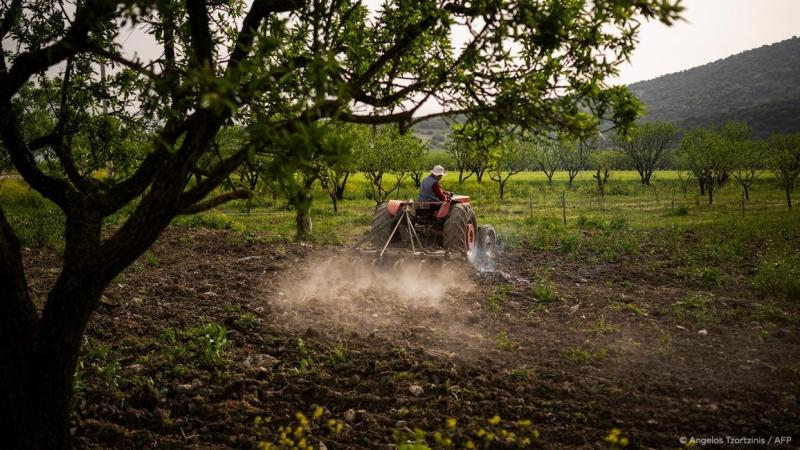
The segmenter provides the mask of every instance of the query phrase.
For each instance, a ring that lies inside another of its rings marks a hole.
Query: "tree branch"
[[[18,18],[22,10],[22,0],[13,0],[11,4],[6,12],[2,18],[2,20],[0,23],[0,40],[4,39],[6,35],[11,29]]]
[[[291,11],[300,8],[304,3],[299,0],[255,0],[250,9],[245,17],[238,35],[233,51],[230,56],[226,72],[229,75],[237,69],[240,63],[249,53],[261,22],[271,14]]]
[[[46,47],[22,53],[16,58],[12,67],[0,77],[0,105],[4,105],[22,86],[33,74],[45,71],[49,67],[60,62],[81,51],[92,28],[103,22],[113,15],[117,2],[106,0],[90,0],[81,4],[76,11],[74,22],[62,39]]]
[[[5,147],[11,157],[12,162],[23,178],[29,185],[54,202],[65,211],[68,207],[69,196],[75,193],[75,189],[70,184],[63,180],[46,175],[38,167],[30,149],[24,140],[19,126],[21,122],[9,100],[0,104],[0,133]]]
[[[213,46],[209,24],[207,5],[205,0],[187,0],[186,3],[191,40],[191,47],[193,51],[194,62],[196,67],[202,69],[210,69],[212,61],[212,50]]]
[[[395,43],[395,44],[384,53],[375,61],[354,81],[354,85],[365,85],[373,77],[389,62],[400,56],[407,51],[413,42],[423,33],[437,23],[437,19],[433,14],[416,23],[411,25],[404,30],[402,35]]]
[[[155,139],[153,144],[154,150],[146,156],[135,173],[125,180],[109,188],[99,199],[101,213],[110,214],[118,210],[145,191],[155,177],[159,169],[169,157],[172,147],[186,129],[186,122],[179,122],[175,119],[171,119]]]
[[[131,61],[124,58],[121,54],[104,49],[98,45],[93,43],[88,43],[83,48],[87,51],[96,55],[101,56],[118,63],[132,70],[153,80],[159,79],[159,76],[137,61]]]
[[[236,199],[249,199],[254,195],[250,190],[244,189],[240,189],[220,195],[211,199],[191,205],[179,211],[179,215],[187,215],[202,212]]]
[[[209,170],[209,176],[188,191],[184,192],[181,196],[179,207],[179,211],[185,210],[201,200],[219,186],[230,173],[246,161],[249,154],[248,148],[243,148],[233,155],[222,161]]]

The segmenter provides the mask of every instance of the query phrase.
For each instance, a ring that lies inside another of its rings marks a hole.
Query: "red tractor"
[[[495,255],[496,233],[492,226],[486,225],[479,226],[468,196],[450,194],[446,201],[426,202],[391,200],[378,206],[374,212],[371,231],[365,240],[373,244],[378,257],[382,258],[387,253],[404,255],[411,254],[421,256],[440,256],[446,259],[453,257],[463,257],[472,262],[484,259],[493,259]]]

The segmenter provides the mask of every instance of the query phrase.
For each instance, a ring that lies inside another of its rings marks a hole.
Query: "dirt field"
[[[794,436],[794,448],[800,440],[800,332],[795,321],[766,320],[758,299],[743,297],[734,280],[725,290],[697,291],[681,284],[664,257],[634,256],[612,264],[589,264],[549,252],[505,252],[498,261],[497,271],[481,273],[459,265],[438,270],[407,268],[391,274],[376,272],[331,248],[294,244],[279,246],[232,239],[226,231],[168,229],[156,246],[110,287],[88,330],[74,396],[74,437],[84,448],[253,448],[261,440],[278,442],[282,427],[304,424],[295,414],[308,416],[304,431],[328,448],[391,448],[413,436],[415,428],[426,431],[431,445],[437,430],[455,446],[491,441],[492,448],[515,448],[529,442],[549,448],[605,447],[614,439],[627,438],[629,448],[678,448],[682,438]],[[57,273],[55,255],[28,249],[29,278],[40,303]]]

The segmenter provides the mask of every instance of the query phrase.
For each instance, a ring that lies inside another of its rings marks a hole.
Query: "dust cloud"
[[[476,300],[470,298],[470,292],[476,287],[472,275],[473,269],[461,263],[431,263],[410,259],[394,264],[372,265],[370,259],[340,255],[326,258],[312,258],[302,263],[301,267],[274,292],[270,301],[274,312],[286,326],[300,329],[311,328],[322,333],[353,333],[382,335],[386,337],[422,337],[441,348],[447,341],[460,342],[481,340],[482,336],[470,323],[477,313],[471,310],[477,308]]]

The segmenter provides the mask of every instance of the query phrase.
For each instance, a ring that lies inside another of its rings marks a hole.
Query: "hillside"
[[[644,102],[647,108],[644,120],[666,120],[687,128],[703,125],[718,125],[729,120],[744,120],[750,124],[757,136],[765,136],[775,132],[787,132],[800,131],[800,36],[774,44],[764,46],[681,72],[667,75],[651,80],[635,83],[629,86],[630,90]]]
[[[686,129],[700,126],[719,125],[731,120],[741,120],[749,123],[757,137],[764,137],[777,132],[800,132],[800,36],[791,39],[747,51],[698,67],[630,85],[629,89],[646,104],[646,114],[643,120],[668,120]],[[420,138],[430,141],[433,148],[439,147],[449,132],[449,123],[440,117],[420,123],[413,128]]]

